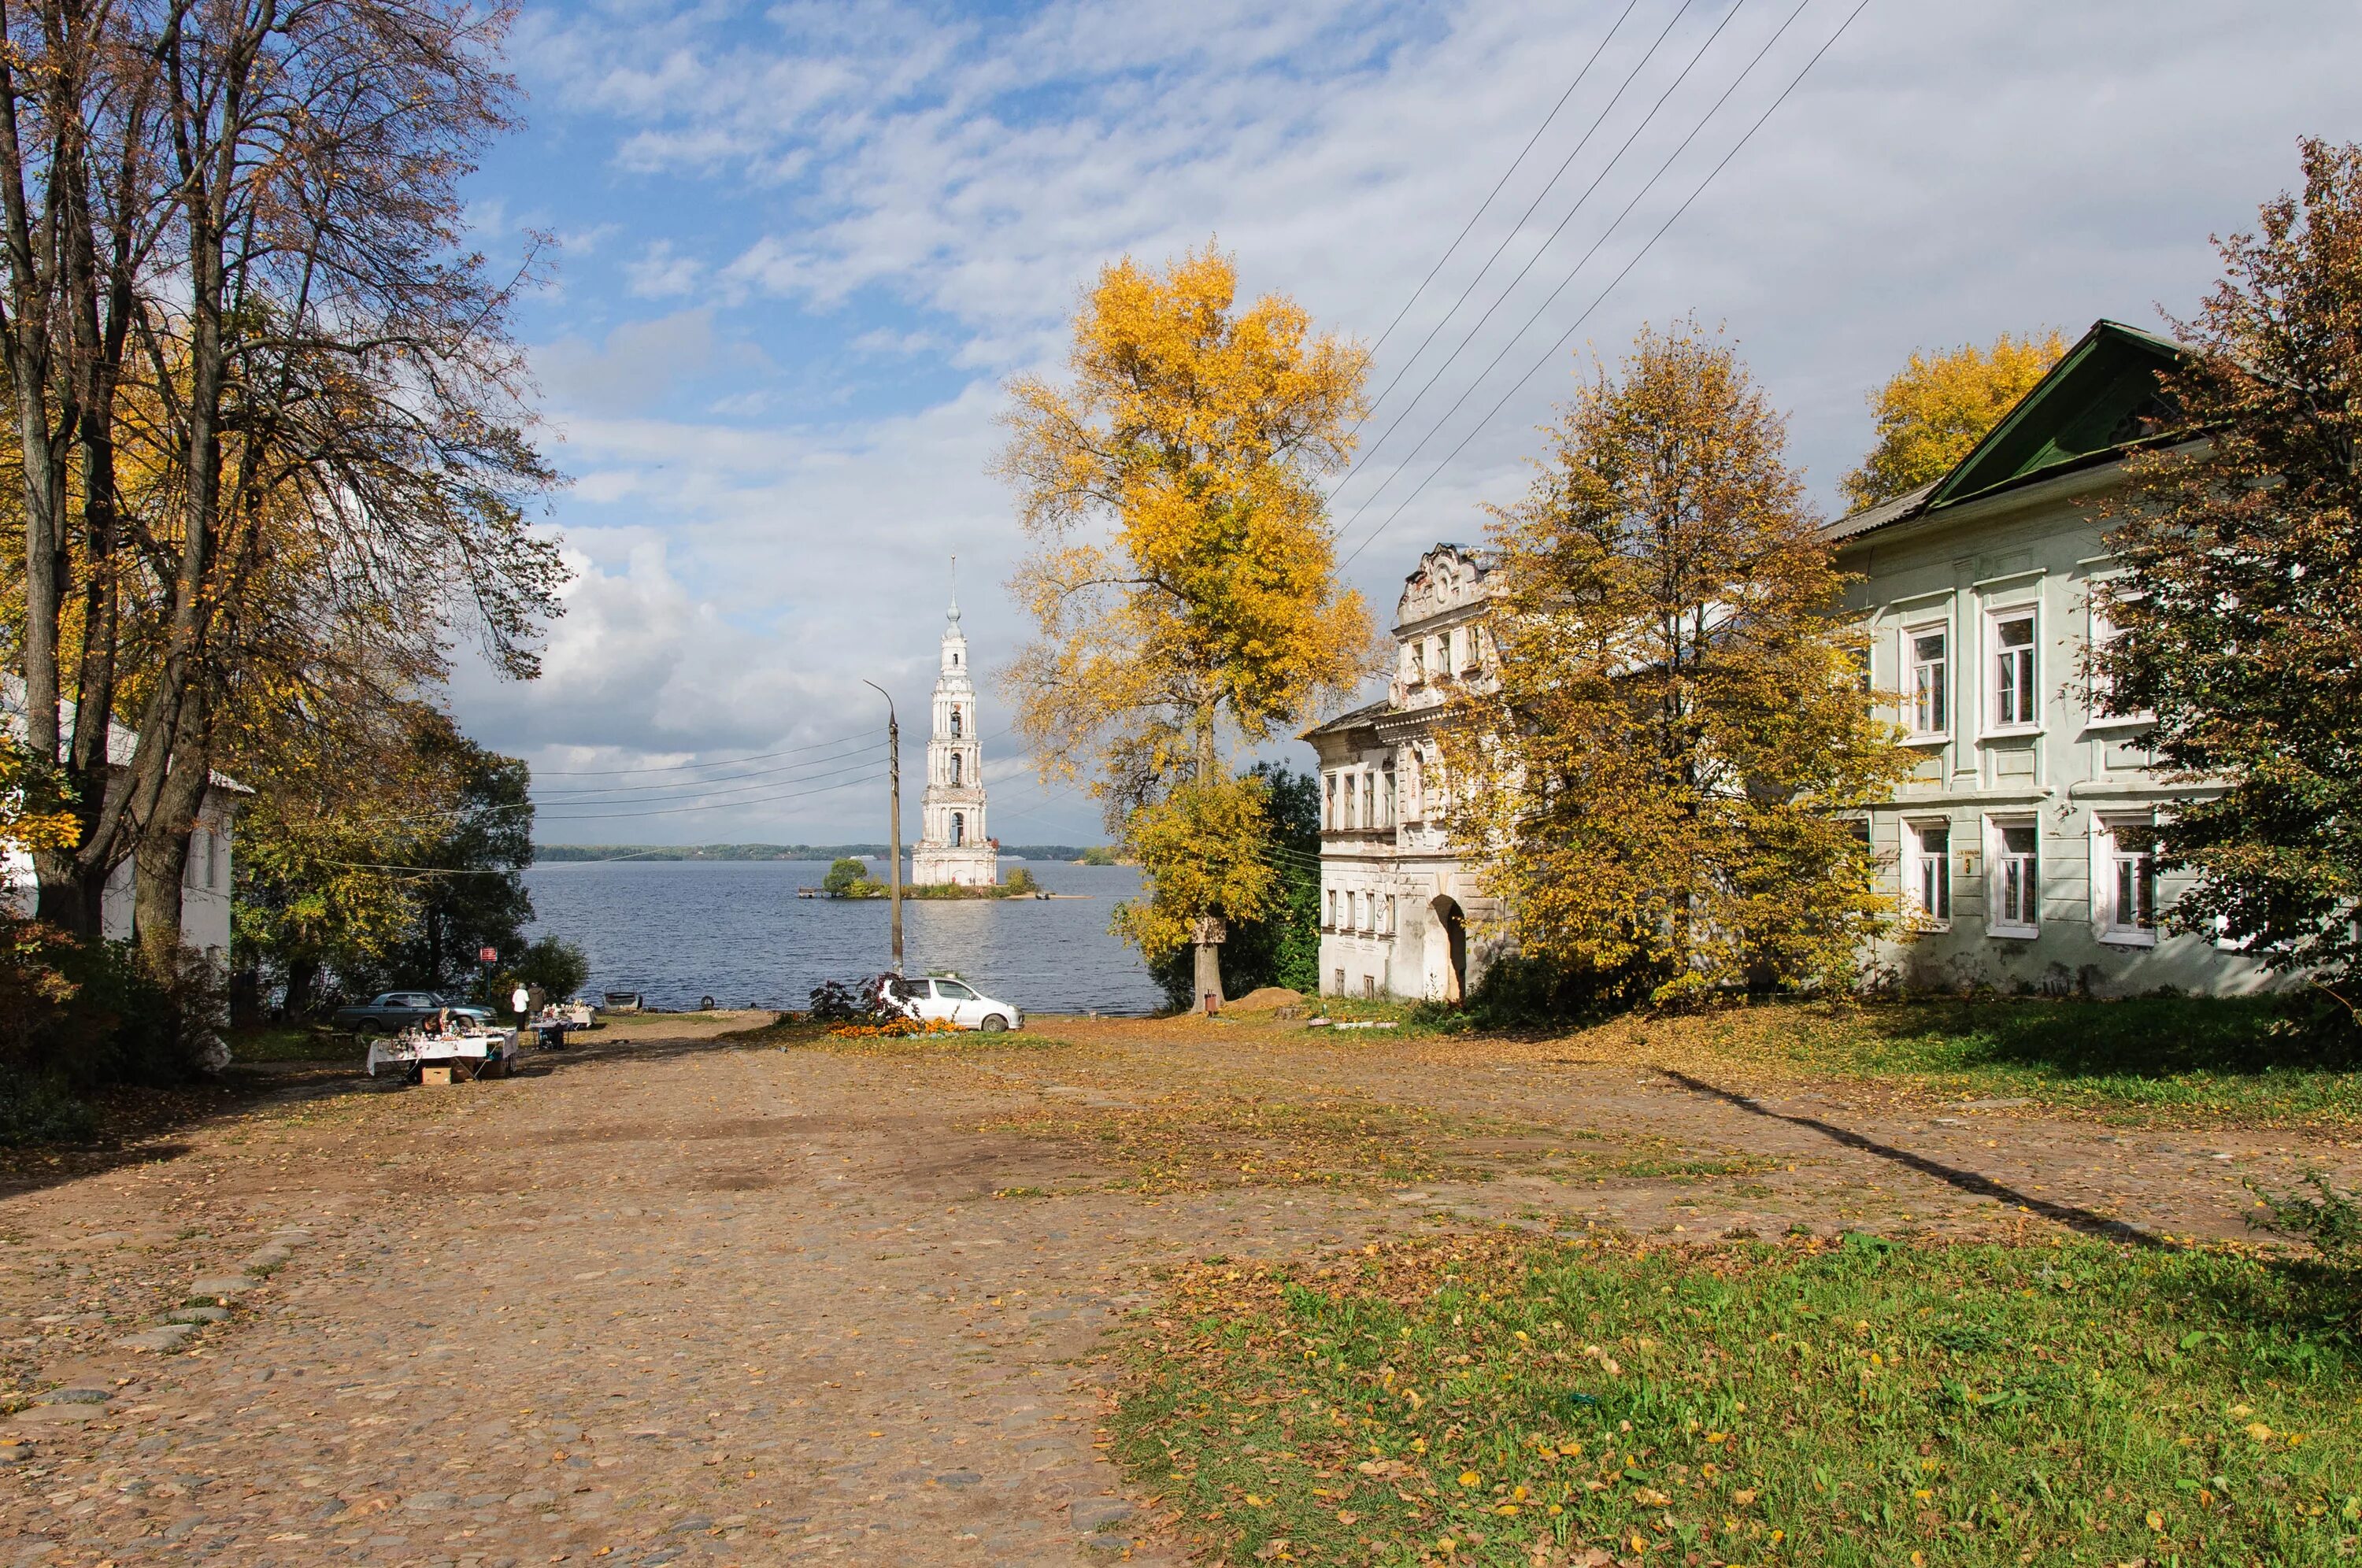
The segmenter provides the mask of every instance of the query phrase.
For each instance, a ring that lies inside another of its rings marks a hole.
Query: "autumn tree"
[[[1206,921],[1260,919],[1271,910],[1279,882],[1262,844],[1269,831],[1259,785],[1233,774],[1230,756],[1308,714],[1325,694],[1350,690],[1374,664],[1374,630],[1361,598],[1339,587],[1320,478],[1346,460],[1361,402],[1366,359],[1357,346],[1315,331],[1302,308],[1275,294],[1236,310],[1234,263],[1209,246],[1153,272],[1127,259],[1104,268],[1076,316],[1070,385],[1017,380],[998,469],[1015,488],[1032,549],[1011,583],[1038,634],[1006,674],[1021,730],[1047,774],[1090,775],[1110,822],[1152,878],[1153,898],[1119,914],[1118,928],[1153,957],[1196,939],[1198,992],[1221,988]]]
[[[2094,655],[2107,700],[2120,713],[2155,712],[2149,742],[2161,767],[2223,789],[2186,799],[2161,828],[2161,863],[2197,874],[2165,918],[2176,929],[2219,932],[2275,967],[2315,970],[2354,1008],[2362,947],[2362,147],[2302,142],[2303,189],[2264,204],[2256,231],[2217,241],[2224,271],[2193,321],[2173,324],[2190,350],[2163,390],[2180,414],[2161,440],[2131,459],[2132,491],[2112,543],[2127,572],[2103,584],[2100,608],[2115,633]]]
[[[1524,955],[1588,972],[1606,986],[1673,1001],[1741,985],[1841,986],[1889,912],[1857,813],[1886,794],[1905,762],[1860,679],[1860,637],[1838,613],[1842,583],[1783,451],[1784,428],[1728,345],[1686,323],[1664,334],[1644,328],[1617,373],[1602,365],[1563,411],[1526,500],[1496,513],[1490,531],[1506,584],[1493,627],[1495,666],[1455,701],[1442,734],[1451,831],[1508,910]]]
[[[2054,329],[2038,337],[2003,333],[1988,347],[1967,344],[1944,351],[1914,351],[1905,366],[1869,399],[1876,413],[1876,443],[1859,467],[1839,481],[1850,504],[1858,510],[1905,493],[1948,474],[2065,353],[2066,342]]]

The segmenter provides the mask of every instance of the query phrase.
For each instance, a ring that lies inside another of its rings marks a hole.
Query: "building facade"
[[[182,892],[182,938],[184,945],[226,966],[231,941],[232,863],[237,808],[253,790],[218,772],[211,774],[192,830]],[[128,859],[116,867],[105,886],[101,904],[102,934],[109,941],[126,941],[134,937],[135,866]],[[20,917],[31,917],[38,903],[38,886],[30,856],[20,848],[0,850],[0,905]],[[12,679],[0,691],[0,723],[15,736],[25,734],[23,682]],[[109,724],[109,767],[127,769],[136,751],[137,734],[119,724]],[[72,724],[72,705],[63,704],[64,724]]]
[[[1870,828],[1914,930],[1879,947],[1875,966],[1909,989],[1974,988],[2126,996],[2167,987],[2213,994],[2263,989],[2275,978],[2252,960],[2200,934],[2161,933],[2158,921],[2187,882],[2157,867],[2156,826],[2177,804],[2204,790],[2159,777],[2144,745],[2146,717],[2114,714],[2084,666],[2087,650],[2108,634],[2092,590],[2119,569],[2109,555],[2107,508],[2126,484],[2126,458],[2160,413],[2158,375],[2175,362],[2175,344],[2103,320],[1944,480],[1830,525],[1839,566],[1857,576],[1848,598],[1870,633],[1873,687],[1895,694],[1915,766],[1892,803],[1872,812]]]
[[[1496,903],[1480,893],[1472,870],[1451,851],[1443,822],[1445,798],[1433,726],[1443,706],[1462,685],[1486,679],[1492,651],[1485,623],[1495,564],[1489,552],[1463,545],[1440,544],[1422,555],[1398,602],[1396,628],[1396,666],[1385,699],[1305,732],[1319,758],[1322,817],[1320,991],[1327,994],[1460,1000],[1493,955]]]
[[[922,799],[922,837],[913,853],[912,881],[919,885],[988,886],[998,881],[997,842],[987,834],[987,802],[977,726],[976,693],[956,600],[951,603],[941,647],[939,674],[931,702],[931,734],[926,754],[926,783]]]

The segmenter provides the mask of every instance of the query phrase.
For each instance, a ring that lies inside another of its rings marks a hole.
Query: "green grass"
[[[1492,1235],[1375,1247],[1319,1268],[1264,1271],[1207,1263],[1181,1271],[1171,1301],[1138,1332],[1114,1425],[1117,1456],[1209,1557],[1340,1563],[1494,1563],[1634,1562],[2021,1568],[2024,1563],[2314,1565],[2350,1557],[2362,1512],[2361,1372],[2344,1328],[2355,1282],[2226,1253],[2136,1252],[2097,1243],[1920,1249],[1873,1239],[1690,1253]]]
[[[2035,999],[1904,1003],[1822,1010],[1823,1026],[1798,1031],[1791,1049],[1794,1060],[1869,1075],[1917,1077],[1962,1091],[1962,1098],[2024,1096],[2081,1108],[2196,1112],[2255,1121],[2344,1121],[2362,1118],[2362,1064],[2348,1048],[2291,1025],[2279,1005],[2268,999],[2143,998],[2109,1001]]]

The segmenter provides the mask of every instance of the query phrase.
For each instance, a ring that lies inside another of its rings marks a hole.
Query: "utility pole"
[[[904,955],[900,862],[899,757],[899,722],[891,695],[874,682],[864,679],[888,700],[889,712],[889,921],[892,970],[898,977],[903,972]]]

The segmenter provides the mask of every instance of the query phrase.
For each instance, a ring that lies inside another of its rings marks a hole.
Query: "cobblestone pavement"
[[[2298,1135],[2128,1132],[2003,1105],[1930,1107],[1868,1099],[1859,1088],[1790,1083],[1759,1097],[1641,1064],[1553,1059],[1549,1047],[1321,1041],[1301,1032],[1203,1023],[1051,1020],[1003,1047],[913,1055],[749,1046],[710,1020],[615,1029],[508,1082],[403,1090],[314,1073],[253,1102],[0,1194],[0,1349],[13,1417],[0,1424],[0,1568],[20,1563],[1041,1562],[1177,1561],[1100,1449],[1107,1327],[1154,1296],[1162,1263],[1321,1251],[1412,1229],[1470,1223],[1609,1224],[1680,1237],[1805,1226],[2044,1233],[2057,1224],[2126,1237],[2244,1235],[2241,1179],[2353,1168],[2351,1148]]]

